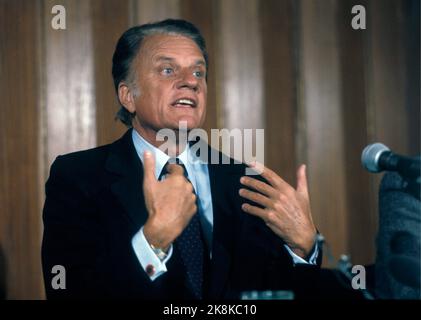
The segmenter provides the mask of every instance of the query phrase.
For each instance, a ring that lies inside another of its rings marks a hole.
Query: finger
[[[242,210],[245,212],[253,215],[259,217],[265,221],[267,220],[267,214],[266,210],[263,209],[255,206],[249,205],[251,204],[244,203],[242,206]]]
[[[156,182],[155,169],[155,161],[154,157],[150,151],[145,151],[143,155],[144,176],[144,181],[148,183]]]
[[[262,219],[265,223],[274,233],[283,238],[284,234],[278,225],[278,222],[271,221],[268,217],[268,213],[267,211],[257,207],[246,204],[243,204],[242,207],[243,211],[258,217]]]
[[[304,164],[300,166],[297,171],[297,192],[298,192],[306,196],[308,195],[308,187],[306,173],[306,167]]]
[[[175,164],[168,164],[167,167],[168,174],[177,175],[183,175],[184,177],[184,168],[182,166]]]
[[[255,161],[255,162],[249,165],[253,168],[255,167],[259,169],[260,175],[268,181],[270,185],[276,188],[291,188],[291,186],[278,175],[273,171],[259,162]]]
[[[271,197],[275,197],[276,195],[276,190],[271,186],[266,183],[250,177],[243,177],[239,180],[243,185],[247,186],[264,194],[267,196]]]
[[[244,189],[240,189],[239,192],[240,196],[261,205],[262,206],[267,208],[271,208],[272,207],[272,203],[270,199],[267,197],[259,193]]]

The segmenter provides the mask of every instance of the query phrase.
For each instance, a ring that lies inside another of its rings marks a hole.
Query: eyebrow
[[[174,62],[175,60],[175,59],[170,57],[164,56],[160,56],[153,60],[155,60],[155,62],[163,62],[161,61],[168,62]],[[198,59],[194,65],[197,66],[201,65],[206,66],[206,64],[204,60],[202,59]]]

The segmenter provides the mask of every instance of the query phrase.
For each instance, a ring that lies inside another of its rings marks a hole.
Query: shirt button
[[[146,267],[146,272],[149,277],[153,276],[155,273],[155,267],[153,265],[149,264]]]

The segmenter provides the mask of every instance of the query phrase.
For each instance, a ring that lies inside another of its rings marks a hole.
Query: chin
[[[199,128],[201,124],[201,121],[198,120],[197,117],[184,116],[186,117],[181,117],[176,121],[175,121],[171,127],[173,129],[177,129],[177,131],[180,127],[180,123],[185,122],[187,126],[187,129],[190,130],[197,128]]]

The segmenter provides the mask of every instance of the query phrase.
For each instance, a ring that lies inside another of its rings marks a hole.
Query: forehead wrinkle
[[[168,62],[177,62],[175,58],[168,56],[164,55],[160,55],[158,52],[158,54],[154,54],[152,58],[153,63]],[[199,58],[191,65],[194,66],[206,66],[206,65],[205,61],[201,58]]]
[[[159,54],[154,54],[152,58],[152,60],[154,63],[165,62],[174,62],[175,60],[174,58],[166,56],[161,55],[158,53]]]
[[[191,39],[187,37],[179,35],[157,34],[153,34],[146,37],[143,42],[139,51],[141,56],[150,56],[153,62],[158,61],[159,58],[163,57],[175,60],[175,58],[170,56],[176,51],[176,54],[181,51],[182,52],[194,52],[201,57],[197,59],[196,64],[202,64],[206,65],[204,59],[203,54],[197,44]],[[181,40],[183,41],[177,41],[177,39]]]

